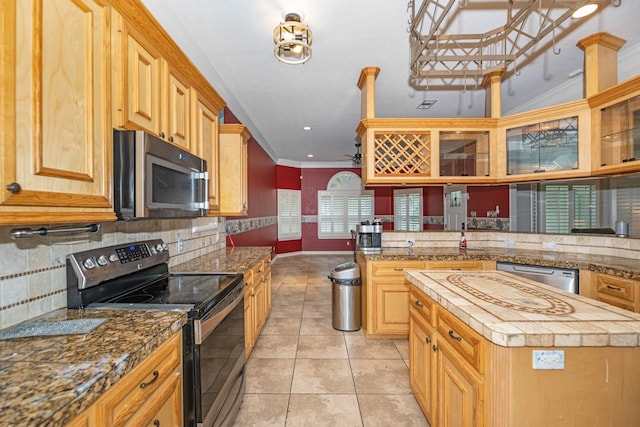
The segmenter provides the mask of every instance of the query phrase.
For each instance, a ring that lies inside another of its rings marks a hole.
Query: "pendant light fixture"
[[[279,24],[274,30],[273,36],[275,45],[274,50],[275,57],[282,62],[289,64],[302,64],[308,61],[311,56],[312,33],[308,26],[302,23],[304,16],[301,12],[293,12],[285,14],[284,21]]]

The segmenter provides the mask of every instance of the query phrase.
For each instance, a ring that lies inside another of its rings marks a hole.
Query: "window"
[[[301,190],[293,190],[277,189],[278,205],[278,240],[294,240],[301,239]]]
[[[422,231],[423,218],[422,214],[423,210],[422,206],[423,194],[422,188],[417,189],[410,189],[394,190],[394,229],[398,231]]]
[[[616,182],[616,215],[613,220],[627,221],[629,224],[629,234],[633,237],[640,237],[640,205],[640,180],[636,177],[621,177]]]
[[[596,202],[596,184],[548,184],[544,186],[544,212],[543,210],[545,228],[544,232],[549,233],[569,233],[572,228],[577,228],[581,229],[597,227]]]
[[[363,221],[373,221],[374,211],[374,192],[369,190],[364,191],[344,190],[328,190],[326,191],[318,191],[318,238],[322,239],[341,238],[351,238],[351,230],[355,230],[357,225]]]

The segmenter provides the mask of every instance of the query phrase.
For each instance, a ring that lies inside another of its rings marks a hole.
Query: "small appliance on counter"
[[[378,219],[374,219],[373,225],[368,221],[364,221],[360,224],[356,226],[357,236],[357,248],[366,252],[373,252],[382,250],[381,249],[382,222]]]

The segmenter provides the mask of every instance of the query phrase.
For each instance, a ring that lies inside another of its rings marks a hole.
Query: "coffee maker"
[[[379,219],[375,219],[372,225],[369,221],[364,221],[360,224],[356,226],[357,236],[357,248],[366,252],[375,252],[381,250],[382,223]]]

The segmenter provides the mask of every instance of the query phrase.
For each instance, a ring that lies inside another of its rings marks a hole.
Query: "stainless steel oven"
[[[191,273],[169,273],[167,263],[169,257],[167,246],[160,240],[152,240],[69,254],[67,258],[67,299],[69,308],[172,310],[182,310],[187,313],[188,321],[183,330],[183,368],[184,426],[231,426],[244,396],[245,337],[244,332],[244,282],[241,274]]]
[[[114,130],[113,142],[114,180],[114,209],[119,219],[126,220],[138,218],[191,217],[203,216],[208,208],[208,175],[206,161],[161,139],[141,131],[124,131]]]

